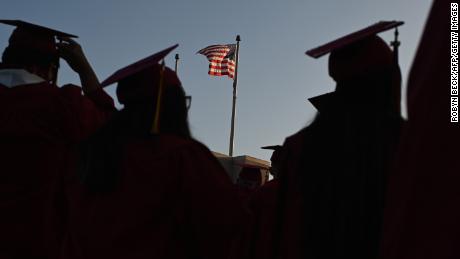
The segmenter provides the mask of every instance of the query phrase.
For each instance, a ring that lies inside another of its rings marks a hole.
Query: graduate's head
[[[237,181],[237,185],[241,188],[246,189],[253,190],[259,187],[265,183],[268,179],[268,175],[267,170],[257,166],[247,165],[243,165],[238,177]]]
[[[378,74],[388,70],[394,65],[393,56],[393,52],[384,40],[377,36],[371,36],[342,48],[332,51],[329,57],[329,61],[328,65],[329,69],[329,75],[337,82],[349,81],[358,78],[364,78],[370,75]]]
[[[41,77],[47,81],[56,82],[57,72],[59,65],[59,55],[56,43],[56,37],[76,37],[76,36],[45,27],[16,20],[0,20],[0,23],[16,26],[9,39],[9,43],[2,55],[2,62],[4,66],[12,68],[22,68]]]
[[[118,81],[118,85],[116,91],[118,101],[122,104],[126,106],[134,105],[140,102],[151,102],[157,99],[161,82],[163,85],[164,94],[174,89],[178,92],[183,92],[180,81],[175,72],[168,67],[164,67],[160,64],[154,64],[132,75],[126,77]]]
[[[367,105],[385,112],[389,111],[399,114],[400,106],[400,100],[401,84],[399,67],[395,61],[393,52],[385,41],[377,36],[371,36],[341,49],[332,51],[329,57],[329,75],[337,82],[335,91],[348,99],[350,103]]]
[[[316,58],[328,53],[330,53],[328,66],[329,74],[336,82],[336,92],[342,97],[343,104],[348,104],[359,108],[364,111],[366,107],[358,107],[363,105],[370,106],[383,112],[399,113],[399,109],[401,85],[401,78],[399,66],[393,51],[385,41],[376,34],[398,26],[403,22],[391,21],[393,22],[380,22],[359,31],[350,34],[311,50],[306,53]]]
[[[187,117],[188,105],[184,90],[176,73],[162,64],[158,64],[165,56],[177,46],[176,45],[132,64],[119,70],[107,79],[102,82],[102,86],[110,85],[115,82],[118,82],[116,93],[120,103],[124,105],[124,110],[130,111],[131,116],[136,119],[137,126],[141,122],[145,124],[142,130],[145,131],[150,128],[152,134],[167,133],[172,133],[186,136],[190,135],[188,127]]]
[[[272,146],[266,146],[262,147],[262,149],[271,150],[273,150],[272,154],[270,158],[271,163],[270,172],[274,178],[278,178],[279,176],[281,167],[285,159],[283,150],[283,146],[279,145],[276,145]]]
[[[146,127],[153,127],[156,116],[159,116],[158,121],[158,133],[172,133],[183,136],[189,136],[187,117],[188,112],[187,97],[179,79],[174,71],[167,67],[162,68],[162,65],[156,64],[132,76],[126,78],[119,81],[116,92],[119,102],[125,106],[125,109],[141,110],[144,115],[141,119],[146,121]],[[162,83],[162,88],[160,93],[160,86]],[[157,113],[157,109],[161,110]]]

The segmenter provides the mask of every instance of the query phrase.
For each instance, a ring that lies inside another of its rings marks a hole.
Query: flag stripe
[[[219,49],[214,49],[208,50],[210,49],[200,52],[200,54],[207,55],[211,55],[215,53],[225,53],[225,54],[230,50],[227,48],[217,48]]]
[[[235,69],[235,67],[233,66],[222,66],[216,65],[218,66],[212,65],[210,63],[209,68],[210,69],[215,69],[226,70],[230,70],[234,71]]]
[[[209,68],[210,71],[221,71],[234,73],[234,70],[229,69],[215,68]]]
[[[219,69],[226,70],[230,70],[234,71],[235,69],[235,67],[233,66],[226,66],[212,65],[210,64],[209,68],[212,69]]]
[[[235,65],[235,62],[230,60],[230,62],[227,58],[226,60],[211,60],[210,63],[217,64],[231,65]]]

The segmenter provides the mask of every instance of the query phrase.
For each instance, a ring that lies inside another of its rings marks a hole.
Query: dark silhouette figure
[[[65,209],[62,198],[63,190],[63,178],[75,165],[75,146],[84,138],[91,134],[106,121],[114,109],[113,101],[100,87],[96,77],[78,44],[69,38],[71,35],[19,21],[9,21],[1,20],[0,22],[17,26],[9,40],[9,44],[3,53],[0,69],[0,188],[0,258],[56,258],[59,250],[59,244],[63,236]],[[60,88],[55,85],[60,56],[64,58],[79,75],[82,80],[82,88],[70,84]],[[63,37],[64,42],[56,43],[56,36]]]
[[[276,145],[278,146],[267,146],[261,148],[265,149],[274,150],[270,158],[271,162],[270,172],[275,178],[266,183],[250,196],[249,205],[254,217],[254,222],[251,226],[251,236],[249,250],[250,258],[271,258],[273,253],[273,248],[276,238],[276,222],[278,205],[279,189],[279,177],[283,174],[280,170],[281,167],[285,158],[282,146]]]
[[[312,98],[311,101],[318,110],[318,115],[310,125],[293,136],[287,138],[284,145],[288,159],[282,168],[283,175],[281,193],[284,214],[280,216],[281,220],[279,258],[374,258],[378,255],[387,172],[398,141],[399,132],[402,121],[399,111],[400,93],[400,73],[392,51],[382,39],[372,34],[333,48],[329,60],[329,74],[337,83],[335,92]]]
[[[460,220],[460,188],[460,168],[459,164],[460,144],[459,136],[460,128],[458,123],[451,123],[451,78],[459,80],[457,76],[451,77],[451,42],[454,38],[451,34],[451,3],[456,5],[458,16],[458,2],[436,0],[433,4],[409,75],[408,86],[408,121],[403,129],[401,143],[399,147],[396,165],[390,176],[389,181],[382,252],[382,258],[391,259],[415,258],[420,259],[447,259],[460,258]]]
[[[280,145],[276,145],[272,146],[266,146],[262,147],[262,149],[273,150],[272,154],[270,158],[271,165],[270,169],[270,173],[275,179],[279,177],[279,171],[282,164],[285,158],[284,159],[283,147]]]
[[[64,258],[220,258],[225,258],[236,251],[239,236],[244,227],[241,223],[246,214],[241,203],[238,199],[236,189],[220,164],[206,147],[192,138],[188,129],[185,93],[175,72],[156,63],[174,48],[170,48],[113,74],[118,82],[117,97],[124,107],[111,121],[83,145],[79,174],[75,177],[83,181],[83,186],[75,181],[68,188],[70,222],[68,234],[64,246]],[[152,135],[152,128],[155,118],[159,118],[159,131]],[[157,100],[162,103],[157,107]]]

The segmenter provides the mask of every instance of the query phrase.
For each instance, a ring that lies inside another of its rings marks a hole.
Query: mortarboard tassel
[[[151,131],[152,134],[159,134],[160,132],[160,114],[162,97],[164,84],[164,78],[165,64],[164,59],[161,64],[161,68],[160,75],[158,92],[156,106],[154,120]]]

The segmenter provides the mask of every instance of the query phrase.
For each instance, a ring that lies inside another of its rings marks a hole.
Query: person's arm
[[[101,88],[99,81],[96,75],[89,62],[84,54],[82,49],[80,45],[75,41],[67,37],[58,38],[63,42],[58,43],[58,48],[60,57],[64,59],[73,70],[79,75],[81,83],[82,89],[85,95],[89,93],[93,92]]]
[[[74,118],[69,120],[68,130],[72,140],[78,142],[92,134],[107,121],[115,110],[113,99],[103,90],[96,75],[84,54],[80,44],[69,38],[63,37],[59,38],[62,42],[58,43],[60,57],[64,59],[74,71],[78,73],[81,81],[81,88],[74,85],[65,85],[60,88],[63,99],[68,110],[68,118]],[[81,94],[82,89],[85,96]]]

